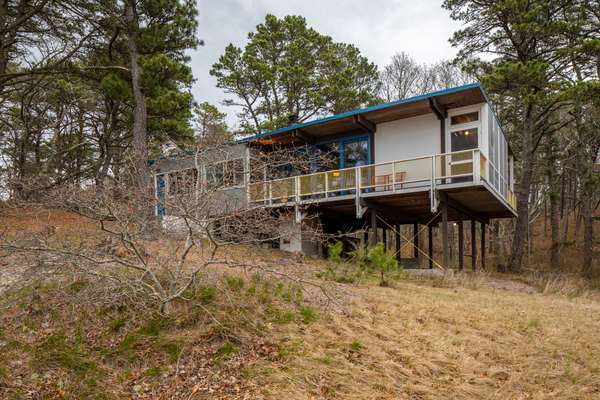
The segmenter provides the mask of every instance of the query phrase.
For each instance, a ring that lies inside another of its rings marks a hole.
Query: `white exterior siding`
[[[440,153],[440,123],[434,114],[426,114],[426,115],[405,119],[383,123],[377,125],[377,130],[374,135],[374,145],[375,163],[379,163],[424,156],[430,156],[434,154]]]
[[[412,159],[420,157],[429,157],[436,154],[452,152],[451,141],[451,132],[455,129],[465,129],[476,128],[478,147],[490,164],[483,177],[505,197],[512,184],[509,180],[510,165],[506,140],[490,107],[487,102],[448,110],[448,117],[445,122],[445,149],[441,149],[440,136],[440,122],[433,113],[421,116],[378,124],[374,137],[374,164],[388,163],[392,161]],[[375,175],[392,181],[394,172],[396,173],[396,181],[416,182],[429,179],[431,172],[431,160],[427,158],[400,163],[379,165],[375,168]],[[478,112],[479,120],[459,125],[450,126],[450,120],[453,116],[472,112]],[[441,159],[436,159],[437,173],[442,170]],[[448,164],[447,171],[451,171],[453,167]]]

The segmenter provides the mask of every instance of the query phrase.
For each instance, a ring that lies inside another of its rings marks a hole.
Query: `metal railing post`
[[[268,184],[268,193],[269,195],[268,200],[268,204],[271,205],[273,204],[272,193],[272,181],[269,181]]]
[[[480,158],[479,154],[480,150],[478,149],[474,149],[472,154],[473,160],[472,164],[473,168],[473,183],[479,183],[480,181]]]
[[[355,206],[356,214],[357,218],[361,218],[361,210],[360,197],[361,193],[360,182],[360,167],[355,167]]]
[[[392,186],[392,191],[396,191],[396,163],[394,160],[392,163]]]
[[[329,189],[328,174],[327,172],[324,172],[324,176],[325,192],[325,198],[328,198]]]
[[[435,166],[436,162],[435,161],[436,157],[434,154],[431,158],[431,171],[430,192],[430,207],[432,212],[436,212],[437,211],[435,193],[435,188],[436,170]]]

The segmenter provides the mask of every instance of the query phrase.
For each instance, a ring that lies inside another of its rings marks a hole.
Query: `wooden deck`
[[[487,180],[495,167],[476,149],[467,151],[429,156],[298,176],[249,184],[248,189],[248,203],[255,206],[318,208],[322,215],[342,220],[361,219],[366,209],[375,209],[381,215],[403,223],[423,223],[439,217],[438,208],[441,196],[448,200],[448,220],[475,219],[485,221],[494,218],[514,217],[516,212],[514,195],[507,186],[496,188]]]

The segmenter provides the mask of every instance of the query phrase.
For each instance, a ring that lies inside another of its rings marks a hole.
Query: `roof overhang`
[[[301,123],[262,133],[240,140],[244,142],[262,142],[269,144],[288,141],[295,138],[307,140],[359,130],[364,131],[374,130],[376,124],[437,112],[436,108],[444,110],[486,102],[486,97],[479,83],[461,86],[396,101],[334,115],[312,121]],[[437,107],[432,108],[432,103]]]
[[[457,108],[489,102],[488,97],[483,88],[478,82],[470,84],[433,92],[426,94],[333,115],[316,120],[295,124],[242,139],[239,142],[252,143],[258,145],[275,145],[301,141],[311,143],[325,137],[360,132],[374,132],[377,124],[433,113],[439,118],[445,118],[447,109]]]

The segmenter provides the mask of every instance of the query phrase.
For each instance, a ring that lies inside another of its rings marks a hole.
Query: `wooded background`
[[[532,225],[543,220],[552,244],[546,266],[557,271],[565,267],[575,268],[588,277],[596,276],[600,267],[594,257],[594,225],[600,198],[600,175],[597,162],[600,144],[600,0],[446,0],[443,5],[464,27],[449,39],[459,50],[457,58],[428,65],[419,64],[401,49],[380,69],[351,44],[341,43],[312,29],[301,15],[278,18],[269,14],[249,37],[243,49],[230,44],[210,71],[229,98],[223,105],[239,108],[237,130],[226,126],[224,113],[215,105],[194,102],[190,89],[194,79],[186,51],[203,44],[196,20],[198,10],[194,0],[130,0],[120,1],[0,0],[0,178],[3,198],[34,201],[40,192],[66,183],[100,189],[123,176],[131,160],[136,169],[135,182],[144,192],[150,190],[151,182],[147,159],[193,146],[197,138],[215,135],[231,138],[284,126],[292,114],[301,121],[479,80],[491,96],[517,158],[516,168],[518,209],[517,223],[497,224],[493,230],[511,243],[509,269],[516,272],[523,270],[526,253],[535,245],[531,237]],[[575,246],[583,253],[581,266],[561,266],[560,251],[567,246]]]

